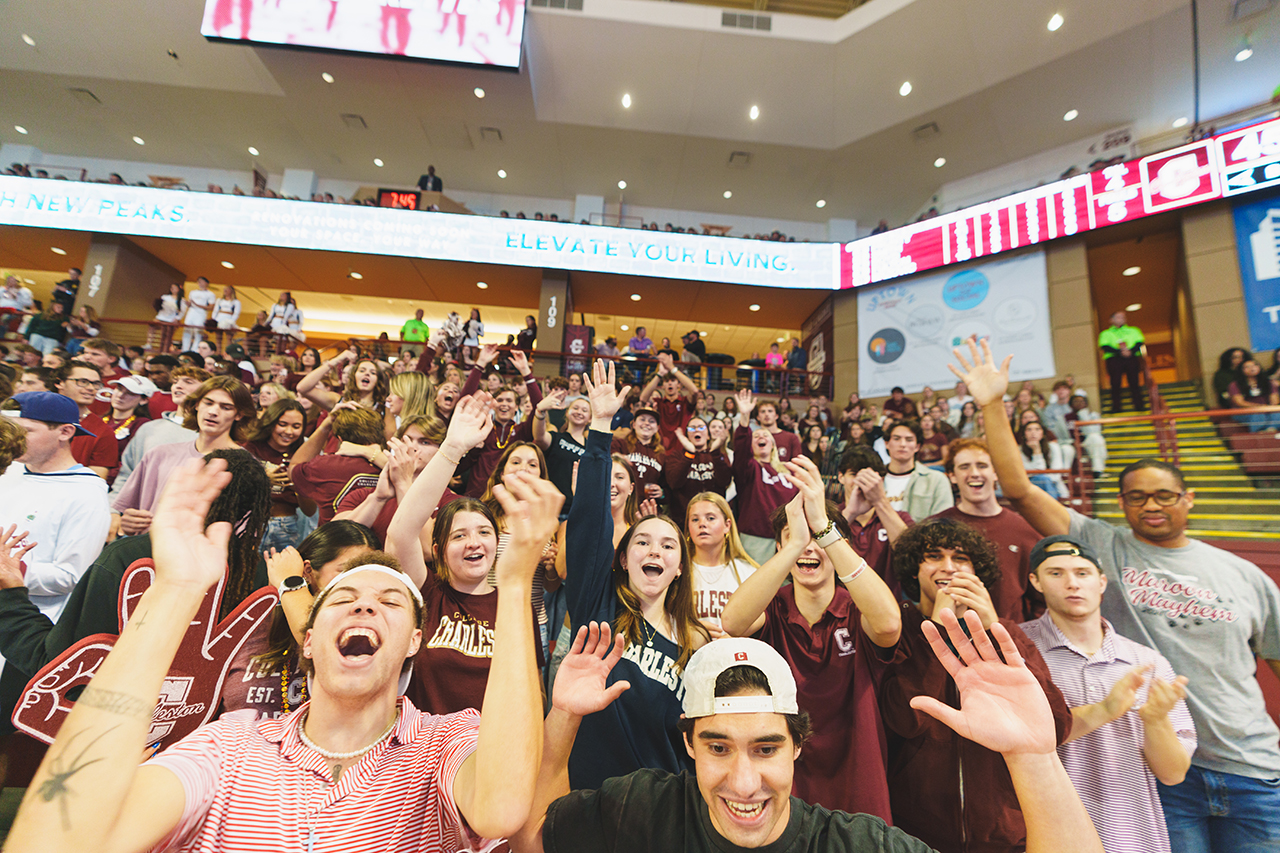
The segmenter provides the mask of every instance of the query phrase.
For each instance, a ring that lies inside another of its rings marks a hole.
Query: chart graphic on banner
[[[955,382],[946,365],[953,360],[952,350],[972,336],[989,339],[994,351],[1015,355],[1011,378],[1018,380],[1051,376],[1055,373],[1049,324],[1047,276],[1044,251],[1033,251],[988,261],[959,270],[920,276],[908,282],[861,291],[858,296],[859,364],[859,392],[866,397],[886,395],[897,385],[914,394],[928,384],[939,390]]]

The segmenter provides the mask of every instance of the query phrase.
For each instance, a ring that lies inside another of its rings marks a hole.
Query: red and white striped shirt
[[[373,853],[377,851],[486,851],[498,843],[475,837],[465,825],[453,799],[452,785],[458,769],[476,748],[480,714],[472,709],[445,716],[426,715],[401,696],[399,719],[392,734],[345,770],[335,785],[326,759],[301,743],[298,731],[309,703],[283,718],[252,723],[219,720],[200,728],[150,761],[177,774],[187,797],[181,822],[154,850],[214,851],[295,851],[311,853]]]
[[[1108,853],[1170,853],[1170,843],[1154,777],[1143,754],[1144,726],[1137,709],[1146,703],[1150,680],[1145,681],[1130,712],[1072,742],[1058,747],[1059,756],[1082,800]],[[1020,626],[1040,651],[1048,667],[1054,684],[1060,689],[1069,708],[1102,702],[1116,682],[1136,665],[1155,664],[1154,677],[1170,683],[1176,676],[1171,664],[1155,650],[1117,634],[1109,622],[1103,619],[1104,638],[1101,648],[1089,657],[1062,634],[1047,611],[1043,616]],[[1190,755],[1196,747],[1195,727],[1185,701],[1180,700],[1169,714],[1175,733]]]

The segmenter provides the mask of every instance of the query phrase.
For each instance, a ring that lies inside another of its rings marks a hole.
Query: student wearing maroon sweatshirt
[[[753,559],[762,564],[772,556],[775,550],[773,531],[770,519],[773,511],[796,496],[796,487],[788,480],[772,433],[764,426],[753,431],[747,425],[740,425],[734,432],[734,478],[739,500],[738,517],[740,536],[744,547]],[[744,389],[736,394],[740,412],[750,412],[754,406],[754,395],[748,390]]]
[[[731,464],[723,448],[724,440],[710,440],[708,422],[701,417],[695,416],[689,420],[686,429],[676,433],[677,443],[667,456],[664,471],[670,494],[670,516],[679,519],[684,518],[689,500],[699,493],[709,491],[723,496],[732,480],[733,473]]]
[[[531,370],[524,352],[514,348],[510,353],[510,361],[523,379],[523,383],[502,388],[494,395],[493,426],[482,445],[469,452],[459,468],[470,468],[464,495],[478,499],[484,492],[490,476],[506,448],[513,442],[530,442],[534,441],[532,417],[516,424],[515,418],[519,410],[520,398],[527,395],[535,411],[542,398],[542,392]],[[498,347],[486,344],[480,351],[476,364],[472,369],[461,392],[460,397],[472,396],[478,390],[486,368],[498,356]]]

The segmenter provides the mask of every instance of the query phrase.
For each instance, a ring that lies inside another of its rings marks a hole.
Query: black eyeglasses
[[[75,378],[73,377],[68,380],[83,388],[101,389],[103,385],[102,381],[79,378]]]
[[[1147,492],[1135,490],[1121,494],[1122,499],[1127,506],[1134,507],[1141,507],[1146,505],[1152,497],[1160,507],[1168,507],[1177,504],[1184,496],[1186,492],[1177,492],[1170,490],[1161,490],[1154,492]]]

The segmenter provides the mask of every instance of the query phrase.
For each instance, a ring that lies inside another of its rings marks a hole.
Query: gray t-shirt
[[[1197,540],[1182,548],[1161,548],[1138,541],[1131,531],[1071,511],[1070,532],[1097,551],[1109,582],[1101,610],[1119,634],[1156,649],[1168,659],[1178,674],[1188,676],[1188,702],[1199,738],[1192,764],[1211,770],[1264,779],[1280,778],[1280,731],[1269,716],[1256,677],[1255,654],[1270,660],[1280,660],[1280,588],[1253,563]]]

